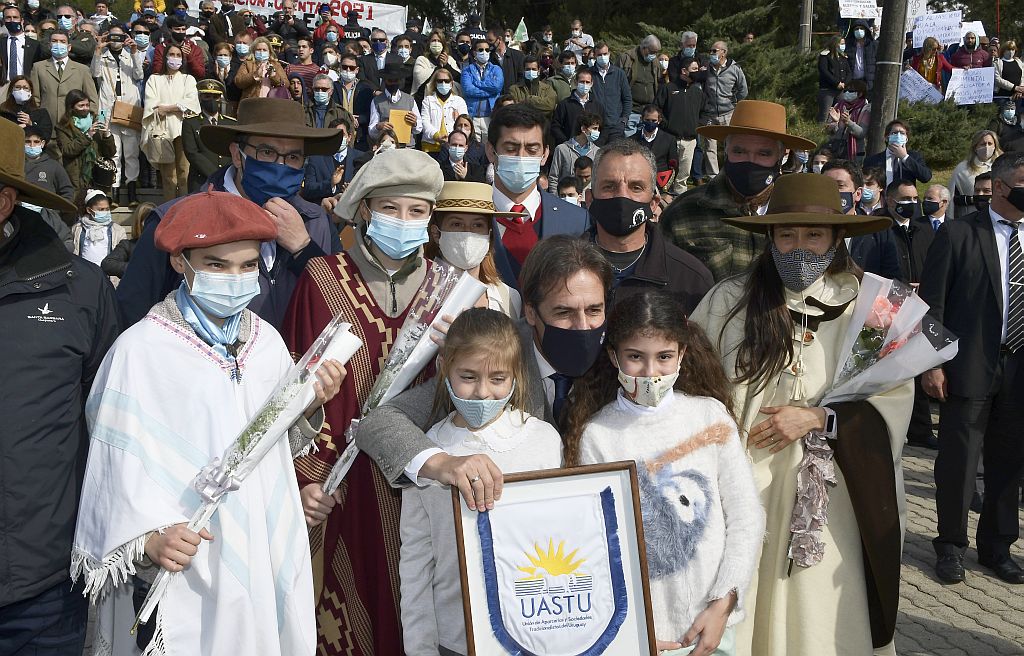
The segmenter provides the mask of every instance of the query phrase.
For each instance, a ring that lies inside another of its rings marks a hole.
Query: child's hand
[[[434,332],[430,332],[430,338],[438,345],[439,349],[443,349],[446,336],[451,324],[455,321],[456,315],[445,314],[435,320],[432,326]]]
[[[320,484],[314,483],[303,488],[300,492],[300,498],[307,526],[311,528],[317,526],[327,519],[328,515],[340,499],[338,497],[340,491],[336,491],[333,495],[329,495],[324,492]]]
[[[182,571],[190,565],[191,559],[198,551],[198,547],[203,539],[211,541],[215,538],[205,528],[198,533],[189,530],[186,523],[181,523],[167,528],[161,533],[154,533],[147,541],[145,545],[145,553],[153,563],[172,573]]]
[[[305,412],[305,416],[309,419],[322,406],[335,397],[338,393],[347,373],[342,364],[330,358],[322,364],[316,371],[317,380],[314,384],[315,397]]]
[[[729,616],[736,603],[736,592],[731,592],[727,596],[709,603],[707,608],[696,617],[692,626],[681,639],[682,646],[691,646],[700,638],[690,656],[709,656],[718,648]]]

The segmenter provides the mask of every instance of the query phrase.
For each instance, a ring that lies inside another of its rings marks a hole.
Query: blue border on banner
[[[622,559],[613,491],[609,485],[600,494],[608,546],[614,611],[608,625],[593,645],[581,652],[577,656],[596,656],[603,653],[615,638],[628,613],[628,596],[622,566]],[[490,625],[498,642],[511,656],[538,656],[520,645],[508,632],[501,618],[501,606],[497,588],[497,579],[493,547],[493,540],[489,512],[479,512],[477,522],[483,560],[483,568]]]

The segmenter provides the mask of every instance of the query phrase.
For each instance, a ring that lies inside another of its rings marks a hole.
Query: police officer
[[[204,79],[197,83],[201,112],[197,114],[188,113],[184,116],[182,130],[182,141],[183,149],[190,166],[189,170],[188,191],[192,193],[200,189],[208,177],[219,169],[231,164],[231,157],[218,155],[208,148],[200,138],[199,133],[202,126],[235,123],[235,118],[221,114],[225,91],[223,83],[216,79]]]

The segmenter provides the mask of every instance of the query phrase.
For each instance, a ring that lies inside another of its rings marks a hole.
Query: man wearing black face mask
[[[1010,548],[1019,536],[1019,483],[1024,467],[1024,442],[1021,438],[1024,408],[1020,400],[1020,384],[1024,359],[1024,258],[1020,228],[1024,213],[1024,157],[1019,153],[1008,153],[997,158],[992,167],[992,198],[990,208],[949,222],[940,227],[926,261],[919,294],[930,306],[929,314],[960,338],[958,355],[943,367],[924,373],[922,384],[925,392],[942,403],[939,430],[939,449],[935,464],[937,536],[934,540],[937,577],[947,584],[965,581],[963,559],[969,540],[967,519],[980,456],[984,450],[984,502],[975,538],[979,563],[1008,584],[1024,585],[1024,570],[1010,557]]]
[[[889,217],[895,222],[892,228],[895,235],[900,257],[900,279],[905,282],[915,284],[919,283],[928,249],[933,240],[935,232],[928,217],[922,215],[916,184],[908,181],[895,181],[886,188],[886,200]]]
[[[219,170],[231,164],[231,158],[215,152],[206,145],[200,137],[201,128],[206,125],[232,125],[237,122],[234,118],[221,114],[226,87],[217,79],[206,79],[197,82],[197,88],[201,110],[199,114],[186,114],[183,120],[182,131],[182,147],[190,166],[189,170],[188,189],[189,193],[193,193],[201,188],[208,178]]]
[[[745,271],[764,248],[764,236],[724,224],[722,219],[761,214],[766,210],[775,181],[779,176],[786,147],[796,150],[814,150],[817,146],[809,140],[786,133],[786,110],[782,105],[762,101],[745,100],[738,102],[730,125],[701,126],[697,130],[698,134],[714,140],[724,139],[726,144],[724,173],[717,176],[708,184],[694,188],[679,196],[663,212],[660,221],[663,229],[678,247],[694,256],[710,269],[716,281]]]
[[[615,273],[615,303],[648,287],[662,288],[674,294],[689,314],[714,284],[711,273],[698,259],[671,244],[651,220],[658,203],[656,192],[655,161],[651,152],[634,139],[619,139],[600,149],[594,160],[592,184],[586,193],[589,213],[593,220],[592,239],[609,261]]]
[[[975,209],[979,212],[983,212],[988,210],[992,199],[992,175],[990,171],[977,175],[974,182],[974,194],[973,199]]]
[[[164,29],[170,34],[170,39],[162,42],[154,47],[152,59],[152,73],[162,74],[164,70],[165,58],[164,53],[169,43],[179,45],[183,51],[184,59],[181,71],[201,78],[205,73],[204,55],[202,49],[188,39],[186,33],[188,28],[185,21],[175,15],[167,17],[164,23]]]
[[[541,240],[525,259],[520,280],[525,316],[517,322],[529,391],[525,409],[531,414],[554,425],[572,386],[572,382],[592,365],[600,353],[606,318],[606,301],[613,283],[613,270],[597,246],[575,237],[558,235]],[[445,454],[423,432],[439,419],[431,411],[437,382],[435,378],[402,394],[371,412],[360,422],[356,436],[357,445],[375,461],[386,478],[395,486],[424,485],[428,479],[457,487],[471,509],[492,509],[501,494],[502,475],[494,463],[484,455],[458,457]]]

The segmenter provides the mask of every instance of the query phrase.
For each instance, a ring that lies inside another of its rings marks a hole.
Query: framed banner
[[[455,488],[453,498],[468,655],[529,654],[537,656],[619,656],[656,655],[656,651],[636,469],[632,461],[506,475],[500,502],[489,512],[470,511]]]

